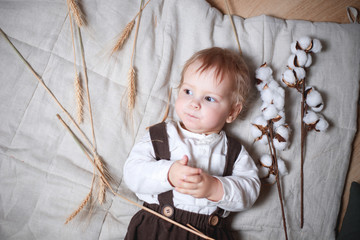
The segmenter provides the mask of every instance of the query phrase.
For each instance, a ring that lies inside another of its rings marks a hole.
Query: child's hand
[[[216,178],[202,171],[199,175],[186,176],[186,177],[180,186],[175,188],[178,192],[190,195],[196,198],[206,198],[212,201],[220,201],[224,194],[222,185],[220,181]]]
[[[216,178],[204,172],[200,169],[187,166],[188,161],[188,157],[186,155],[180,160],[175,162],[171,167],[168,174],[169,183],[174,186],[177,191],[181,193],[190,195],[196,198],[206,198],[212,201],[218,201],[222,199],[224,193],[221,182]]]
[[[197,175],[201,173],[201,169],[187,166],[188,162],[188,158],[185,154],[184,157],[180,160],[176,161],[170,168],[168,174],[168,179],[171,185],[175,187],[177,187],[181,186],[187,176]]]

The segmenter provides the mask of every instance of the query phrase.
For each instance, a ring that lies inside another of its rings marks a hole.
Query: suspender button
[[[219,217],[216,215],[211,215],[209,218],[209,222],[208,220],[209,225],[214,226],[216,226],[219,222]]]
[[[162,209],[162,214],[167,217],[169,218],[173,216],[174,212],[174,208],[169,205],[165,205]]]

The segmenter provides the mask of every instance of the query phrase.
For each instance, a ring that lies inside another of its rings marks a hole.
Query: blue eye
[[[185,94],[190,95],[192,95],[192,91],[188,89],[186,89],[184,90]]]
[[[213,97],[207,96],[205,98],[206,101],[211,102],[215,102],[215,99]]]

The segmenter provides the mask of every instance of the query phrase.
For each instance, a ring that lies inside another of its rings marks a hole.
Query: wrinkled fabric
[[[64,225],[66,218],[79,206],[90,190],[93,171],[93,167],[68,131],[63,126],[56,117],[57,112],[79,137],[83,138],[66,116],[4,39],[0,37],[0,71],[1,75],[0,100],[0,239],[124,239],[129,220],[140,209],[108,191],[104,205],[95,204],[93,208],[86,207],[69,224]],[[229,17],[223,15],[205,1],[172,1],[152,0],[142,12],[133,62],[136,72],[136,98],[135,107],[131,114],[127,110],[127,75],[130,65],[135,30],[130,35],[122,50],[109,57],[112,44],[118,35],[139,9],[139,1],[101,1],[89,0],[80,2],[88,25],[80,30],[84,47],[97,146],[98,151],[115,180],[113,187],[120,195],[141,203],[122,181],[124,163],[135,141],[145,134],[147,127],[162,120],[170,90],[171,94],[169,118],[177,119],[173,108],[183,64],[195,51],[212,46],[224,47],[237,50],[237,46]],[[322,52],[313,55],[313,63],[307,72],[307,82],[321,93],[325,102],[325,107],[322,113],[331,125],[326,133],[310,132],[307,137],[304,171],[305,175],[305,228],[300,229],[300,94],[295,90],[286,88],[286,120],[292,129],[290,149],[278,153],[288,166],[289,174],[281,179],[289,239],[334,239],[337,215],[351,152],[351,144],[356,133],[357,107],[359,87],[360,25],[286,20],[263,16],[246,19],[233,16],[244,57],[249,65],[252,76],[256,68],[265,62],[274,69],[274,79],[280,81],[282,72],[286,69],[287,59],[290,55],[290,44],[295,40],[306,35],[320,40],[323,45]],[[74,80],[74,59],[66,1],[36,1],[0,0],[0,26],[13,43],[69,113],[75,117]],[[283,235],[281,212],[276,186],[263,186],[258,200],[251,209],[231,216],[233,232],[241,239],[282,239]],[[260,113],[261,100],[256,96],[249,102],[248,107],[236,121],[227,127],[227,132],[240,140],[255,160],[263,153],[268,153],[268,147],[253,143],[249,128],[252,119]],[[77,68],[84,80],[79,42],[79,33],[75,31]],[[92,139],[89,111],[85,109],[85,121],[81,126],[88,139]]]

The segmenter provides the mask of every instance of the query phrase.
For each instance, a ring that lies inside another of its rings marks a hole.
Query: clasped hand
[[[206,198],[212,201],[218,201],[222,199],[223,194],[223,190],[221,182],[216,178],[202,171],[202,169],[193,167],[187,166],[188,162],[188,158],[185,154],[182,159],[175,162],[170,168],[168,174],[168,179],[171,185],[175,186],[175,190],[181,193],[190,195],[196,198]]]

